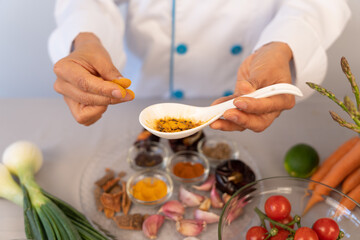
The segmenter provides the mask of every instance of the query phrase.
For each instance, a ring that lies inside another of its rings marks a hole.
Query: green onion
[[[23,198],[22,191],[18,184],[15,182],[6,166],[0,163],[0,197],[7,199],[17,204],[18,205],[22,206],[23,202]]]
[[[45,239],[74,240],[81,239],[104,240],[108,239],[93,227],[83,214],[78,211],[70,205],[41,189],[34,179],[34,174],[41,168],[43,160],[42,152],[36,145],[30,142],[20,141],[12,144],[3,152],[3,161],[4,165],[0,163],[0,197],[3,197],[23,207],[24,215],[25,235],[30,239]],[[10,172],[18,177],[22,188],[13,179]]]

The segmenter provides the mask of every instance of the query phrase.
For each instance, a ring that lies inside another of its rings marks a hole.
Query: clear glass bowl
[[[131,146],[128,151],[127,160],[131,167],[136,170],[155,169],[160,169],[165,167],[169,156],[169,151],[167,147],[159,142],[149,141],[145,141],[147,142],[138,142]],[[146,158],[145,162],[149,163],[151,161],[157,161],[159,162],[151,166],[145,166],[147,165],[142,166],[137,163],[139,157]]]
[[[159,170],[145,170],[143,171],[137,172],[131,176],[127,182],[126,186],[126,190],[128,195],[131,199],[133,203],[150,206],[156,206],[161,204],[168,200],[172,195],[173,191],[173,182],[171,178],[165,171]],[[161,180],[166,184],[167,190],[167,194],[163,197],[157,200],[153,201],[143,201],[138,199],[133,196],[133,186],[138,182],[146,178],[152,178]]]
[[[224,160],[233,159],[238,159],[239,157],[239,151],[234,141],[231,140],[223,136],[217,135],[214,135],[210,136],[206,136],[198,142],[197,149],[199,153],[204,155],[209,161],[211,167],[215,167]]]
[[[209,161],[202,155],[197,152],[193,151],[179,151],[170,157],[166,168],[167,171],[174,180],[181,183],[186,184],[195,184],[200,183],[206,180],[209,174],[210,168]],[[174,174],[173,170],[175,165],[180,162],[183,162],[198,163],[202,164],[204,168],[204,171],[202,175],[198,177],[192,178],[181,178]]]
[[[91,222],[95,226],[104,232],[110,233],[115,239],[124,240],[130,239],[139,240],[149,240],[141,231],[136,231],[119,229],[115,221],[106,217],[103,212],[98,211],[96,205],[94,195],[95,182],[104,175],[106,168],[111,168],[117,173],[124,171],[128,174],[121,180],[126,181],[138,171],[133,169],[126,161],[129,148],[133,146],[133,141],[128,140],[137,138],[134,130],[130,129],[122,137],[110,142],[99,149],[89,158],[87,163],[83,167],[79,187],[79,205],[80,209]],[[169,239],[176,240],[181,240],[185,238],[175,230],[174,221],[165,221],[158,235],[158,240],[165,240]],[[254,170],[257,178],[261,178],[259,168],[256,160],[251,155],[242,145],[238,145],[240,152],[240,158]],[[139,213],[152,215],[158,212],[160,206],[150,206],[139,204],[132,204],[130,209],[129,214]],[[201,233],[198,239],[217,239],[218,225],[216,223],[207,225],[206,230]],[[179,184],[173,180],[174,186],[172,195],[169,200],[178,200]],[[194,218],[193,208],[186,208],[184,218]],[[220,215],[221,209],[213,209],[216,214]],[[121,215],[124,213],[120,212],[115,215]],[[167,146],[167,142],[161,142]],[[197,193],[203,194],[201,191]]]
[[[232,240],[245,239],[247,231],[251,226],[260,226],[260,220],[253,208],[257,207],[264,212],[264,204],[267,198],[273,195],[284,195],[290,202],[292,207],[291,216],[297,215],[301,216],[301,225],[306,226],[311,228],[313,224],[317,219],[325,217],[332,218],[337,208],[341,206],[340,202],[343,197],[348,198],[346,195],[335,189],[326,186],[331,193],[327,196],[323,196],[324,200],[314,205],[309,212],[302,216],[303,211],[308,201],[314,192],[307,188],[311,180],[298,178],[286,177],[274,177],[256,181],[243,187],[236,192],[227,203],[223,209],[218,226],[218,240]],[[344,239],[358,239],[360,235],[360,205],[356,202],[356,207],[352,210],[348,210],[344,215],[333,218],[338,224],[340,228],[345,234]],[[240,205],[240,200],[245,201],[246,205],[243,207],[243,211],[241,215],[229,224],[228,223],[235,206]],[[267,225],[268,230],[271,228]],[[350,201],[354,201],[349,198]]]

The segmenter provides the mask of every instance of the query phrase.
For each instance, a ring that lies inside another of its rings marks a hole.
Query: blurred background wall
[[[0,0],[0,97],[61,97],[53,89],[52,85],[55,79],[55,75],[52,71],[52,63],[50,62],[47,50],[47,41],[48,37],[55,25],[53,14],[55,0]],[[352,17],[341,37],[336,42],[328,51],[329,61],[328,72],[325,81],[323,85],[342,97],[346,93],[350,95],[350,89],[348,84],[345,84],[345,78],[341,71],[340,64],[339,64],[341,56],[345,56],[348,60],[357,79],[360,79],[360,0],[348,0],[352,13]]]

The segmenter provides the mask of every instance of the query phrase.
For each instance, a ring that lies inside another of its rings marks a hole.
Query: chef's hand
[[[290,62],[292,58],[292,52],[287,44],[278,42],[272,42],[262,47],[245,59],[238,70],[237,80],[234,95],[217,99],[213,104],[217,104],[235,97],[234,103],[237,108],[228,110],[224,113],[223,118],[216,121],[210,125],[213,129],[217,129],[225,131],[241,131],[248,129],[258,132],[264,131],[280,114],[284,110],[291,109],[295,104],[295,96],[287,94],[277,95],[265,98],[256,99],[240,96],[252,92],[258,89],[277,83],[291,83]]]
[[[131,81],[123,77],[113,64],[108,53],[102,45],[99,39],[93,33],[80,33],[74,41],[74,50],[66,57],[58,61],[54,66],[54,71],[57,77],[53,87],[58,93],[62,94],[72,114],[78,123],[88,126],[94,123],[101,118],[102,114],[107,110],[108,105],[129,101],[134,98],[134,94],[131,90],[127,89],[130,85]]]

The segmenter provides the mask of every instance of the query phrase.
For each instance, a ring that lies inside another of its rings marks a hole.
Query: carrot
[[[321,182],[321,181],[325,175],[329,172],[333,165],[349,151],[360,139],[359,137],[353,137],[347,141],[337,148],[337,150],[330,155],[327,159],[325,159],[321,165],[315,172],[310,179],[314,181],[316,181]],[[315,182],[311,182],[308,187],[308,189],[313,190],[315,186]]]
[[[354,189],[349,192],[348,196],[354,200],[355,201],[353,201],[348,198],[344,197],[342,198],[338,207],[335,213],[335,217],[340,215],[344,213],[352,210],[356,207],[356,203],[354,202],[360,203],[360,185],[357,185]]]
[[[318,202],[323,200],[323,195],[328,195],[331,189],[325,186],[325,185],[329,186],[333,188],[337,187],[354,169],[360,167],[360,141],[357,142],[350,151],[349,151],[341,158],[337,162],[330,170],[320,182],[326,185],[316,184],[314,191],[306,206],[303,214],[305,214],[312,206]]]
[[[345,179],[342,184],[342,191],[345,195],[346,194],[356,187],[356,186],[360,185],[360,167],[355,170],[348,176]]]

